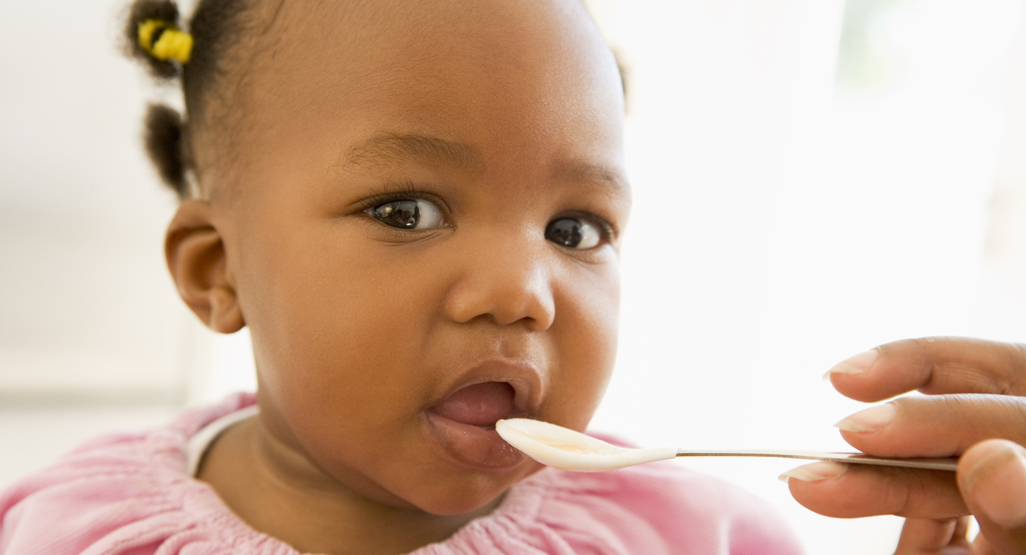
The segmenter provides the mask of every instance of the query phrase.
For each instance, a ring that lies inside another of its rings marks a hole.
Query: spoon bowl
[[[549,466],[564,470],[584,472],[597,472],[617,469],[644,463],[675,458],[678,450],[671,448],[655,448],[639,449],[619,447],[575,431],[542,421],[526,419],[507,419],[496,422],[496,430],[503,439],[535,460]]]

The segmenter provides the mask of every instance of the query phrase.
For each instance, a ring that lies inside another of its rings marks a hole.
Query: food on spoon
[[[563,470],[586,472],[608,471],[644,463],[675,458],[676,448],[660,448],[638,449],[619,447],[575,431],[542,421],[518,418],[497,421],[495,429],[504,440],[540,463]]]

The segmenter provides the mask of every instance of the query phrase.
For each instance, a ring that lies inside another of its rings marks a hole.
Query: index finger
[[[941,337],[904,340],[886,344],[843,361],[829,371],[827,376],[838,391],[848,397],[865,402],[875,402],[914,390],[927,394],[974,393],[1016,395],[1026,395],[1026,349],[1023,345],[964,338],[945,338]]]

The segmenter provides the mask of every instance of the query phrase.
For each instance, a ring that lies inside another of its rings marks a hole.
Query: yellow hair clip
[[[167,21],[153,20],[147,20],[139,25],[138,33],[139,45],[152,56],[164,61],[174,59],[184,64],[189,61],[193,44],[193,37]]]

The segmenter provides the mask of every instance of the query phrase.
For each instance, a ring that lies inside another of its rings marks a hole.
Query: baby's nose
[[[456,322],[465,323],[478,318],[488,318],[500,325],[508,325],[523,321],[532,330],[541,331],[551,327],[555,316],[554,284],[555,272],[552,248],[545,240],[529,239],[512,232],[481,242],[489,246],[468,249],[461,258],[462,264],[447,297],[445,309],[449,317]]]

